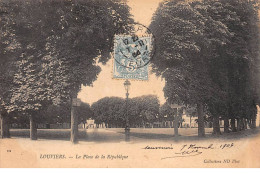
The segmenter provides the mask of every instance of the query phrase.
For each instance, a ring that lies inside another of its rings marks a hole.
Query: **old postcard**
[[[1,127],[0,152],[0,168],[243,168],[260,168],[260,163],[260,43],[259,0],[88,0],[0,0],[0,109]]]

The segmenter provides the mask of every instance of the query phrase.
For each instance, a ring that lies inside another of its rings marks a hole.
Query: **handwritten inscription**
[[[151,146],[147,146],[143,149],[150,150],[173,150],[173,155],[166,157],[160,159],[164,159],[172,158],[185,157],[190,157],[200,155],[204,152],[206,151],[218,149],[220,150],[229,149],[233,147],[234,147],[234,143],[227,143],[218,145],[210,144],[206,146],[202,146],[195,144],[185,144],[180,147],[181,148],[175,148],[171,145],[172,146],[155,146],[157,147]]]

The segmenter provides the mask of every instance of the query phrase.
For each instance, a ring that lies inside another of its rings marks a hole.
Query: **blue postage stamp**
[[[120,79],[129,79],[144,80],[148,80],[148,67],[150,59],[151,45],[151,37],[149,36],[142,36],[142,37],[127,35],[115,35],[114,48],[114,59],[113,74],[113,78]]]

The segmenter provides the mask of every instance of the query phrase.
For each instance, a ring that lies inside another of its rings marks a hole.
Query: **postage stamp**
[[[113,74],[113,78],[120,79],[131,79],[144,80],[148,80],[148,67],[150,59],[150,55],[152,47],[151,44],[152,44],[152,40],[151,36],[142,36],[138,37],[137,35],[117,35],[115,36],[114,47],[114,61]]]

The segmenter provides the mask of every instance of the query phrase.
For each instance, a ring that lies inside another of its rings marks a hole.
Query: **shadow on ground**
[[[79,141],[96,142],[117,142],[124,141],[124,135],[107,130],[103,129],[102,130],[96,129],[92,129],[90,130],[79,130],[79,134],[78,135]],[[70,129],[38,129],[37,131],[38,139],[62,140],[69,141],[70,139]],[[11,137],[16,137],[29,138],[30,136],[30,130],[28,129],[11,129],[10,131]]]
[[[260,132],[260,128],[256,128],[258,129],[250,129],[238,132],[223,133],[220,135],[212,135],[212,131],[206,130],[206,134],[205,137],[200,137],[199,138],[197,134],[191,134],[187,135],[186,136],[184,131],[180,131],[180,136],[176,137],[174,137],[174,133],[170,134],[161,133],[147,132],[139,132],[134,130],[130,133],[130,137],[132,137],[133,142],[135,138],[135,137],[141,139],[145,141],[165,141],[163,142],[170,141],[178,142],[195,141],[200,141],[219,140],[224,140],[222,141],[229,140],[235,140],[233,141],[244,139],[256,137]],[[123,134],[125,134],[123,130],[119,131],[117,132]]]
[[[222,140],[239,140],[248,138],[252,138],[259,135],[260,129],[259,128],[255,129],[250,129],[240,132],[222,133],[222,135],[212,135],[210,131],[206,131],[206,136],[202,138],[198,137],[195,133],[186,133],[190,130],[180,130],[180,137],[174,137],[174,133],[173,133],[172,129],[167,130],[161,129],[163,130],[155,129],[131,129],[130,138],[131,142],[136,142],[159,141],[157,142],[164,141],[162,142],[171,141],[177,142],[196,141],[205,141],[217,139]],[[115,142],[120,142],[125,141],[125,136],[124,129],[120,128],[118,129],[97,129],[79,130],[79,141],[92,142],[102,143]],[[39,139],[61,140],[70,141],[70,129],[38,129],[37,133]],[[30,133],[28,129],[11,129],[10,132],[12,137],[16,137],[29,138]],[[192,131],[196,131],[195,129]]]
[[[65,140],[70,140],[70,130],[68,129],[48,129],[39,129],[38,128],[37,133],[38,138],[42,139]],[[10,131],[11,137],[15,137],[30,138],[30,130],[26,129],[11,129]],[[79,131],[79,135],[80,139],[84,139],[88,137],[85,136],[87,136],[86,131]]]

